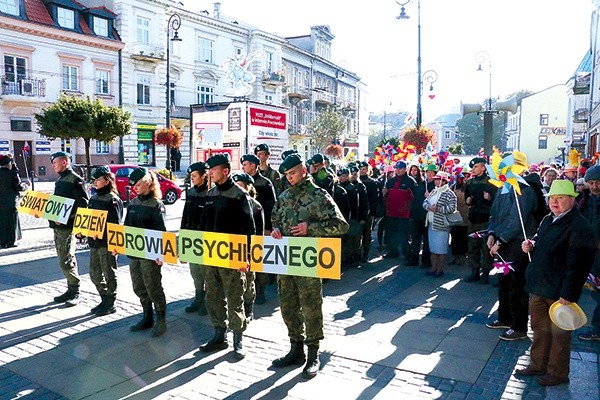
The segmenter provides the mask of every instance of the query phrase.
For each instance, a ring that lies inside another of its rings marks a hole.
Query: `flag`
[[[407,125],[413,121],[414,117],[415,117],[413,113],[409,113],[406,117],[404,121],[404,124]]]
[[[24,160],[25,159],[27,159],[31,154],[31,149],[28,142],[25,142],[22,152]]]

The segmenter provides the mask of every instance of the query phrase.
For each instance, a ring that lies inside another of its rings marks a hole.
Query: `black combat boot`
[[[152,304],[148,306],[144,306],[143,311],[143,316],[141,320],[137,324],[130,326],[130,331],[134,332],[143,330],[148,329],[152,327],[154,323]]]
[[[473,268],[471,274],[461,280],[464,282],[474,282],[479,281],[480,278],[479,273],[479,268]]]
[[[154,337],[158,337],[162,335],[166,332],[167,328],[166,323],[166,312],[164,311],[157,311],[157,317],[156,322],[152,330],[152,336]]]
[[[245,316],[248,322],[249,322],[254,319],[253,308],[253,303],[251,302],[244,302],[244,304],[243,304]]]
[[[54,302],[59,303],[65,303],[71,296],[71,285],[68,285],[67,291],[62,294],[53,298]]]
[[[283,367],[291,365],[299,364],[303,364],[306,359],[304,348],[303,341],[295,341],[291,340],[291,348],[289,352],[283,357],[277,359],[272,362],[273,367]]]
[[[105,295],[105,299],[104,306],[100,307],[96,312],[95,314],[98,316],[102,316],[111,314],[116,312],[116,308],[114,307],[114,303],[116,299],[116,297],[114,294],[110,295],[106,294],[108,295]]]
[[[101,297],[101,302],[90,310],[91,314],[96,314],[98,310],[100,310],[105,307],[106,301],[106,295],[100,295]]]
[[[204,304],[204,298],[205,292],[203,291],[197,290],[195,293],[195,297],[191,304],[186,307],[185,308],[185,312],[189,313],[198,312],[203,304]]]
[[[66,306],[74,306],[79,304],[80,300],[79,296],[80,294],[79,285],[73,285],[69,284],[70,295],[69,296],[65,303]]]
[[[235,358],[242,360],[246,355],[246,351],[243,347],[242,341],[243,337],[243,336],[242,332],[236,333],[234,331],[234,340],[233,344],[234,350],[234,354]]]
[[[255,303],[261,305],[259,304],[263,304],[266,302],[265,293],[265,287],[264,285],[257,282],[256,283],[256,296]]]
[[[201,352],[205,352],[207,353],[227,349],[228,345],[226,337],[226,328],[215,328],[215,332],[213,337],[210,341],[203,345],[199,348]]]
[[[314,378],[317,374],[319,370],[320,366],[320,362],[318,356],[319,355],[318,350],[319,349],[318,345],[312,345],[308,347],[308,354],[307,361],[302,373],[303,377],[309,379]]]

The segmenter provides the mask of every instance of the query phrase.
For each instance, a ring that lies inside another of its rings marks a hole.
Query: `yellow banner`
[[[52,195],[46,193],[28,190],[19,202],[18,211],[22,213],[44,218],[55,222],[59,222],[64,224],[68,223],[69,216],[74,206],[74,201],[73,199]]]
[[[73,234],[81,233],[83,236],[93,237],[97,236],[97,239],[102,239],[104,236],[108,211],[102,210],[91,209],[79,207],[75,216],[73,230]]]
[[[120,254],[138,258],[153,260],[157,259],[166,263],[177,264],[177,238],[175,233],[125,226],[111,223],[107,223],[107,243],[108,251],[112,252],[113,250]]]
[[[179,231],[179,257],[180,261],[226,268],[237,269],[245,267],[247,264],[246,258],[248,243],[248,238],[244,235],[237,235],[221,233],[196,231],[183,229]]]

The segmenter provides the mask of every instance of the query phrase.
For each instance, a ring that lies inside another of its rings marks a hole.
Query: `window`
[[[96,154],[109,154],[110,151],[110,147],[108,143],[100,141],[96,141]]]
[[[138,77],[137,86],[137,104],[146,105],[150,104],[150,90],[151,80],[150,76],[143,75]]]
[[[198,85],[197,88],[197,103],[200,104],[206,104],[213,103],[214,89],[213,87],[208,86]]]
[[[540,125],[543,126],[547,126],[549,121],[549,117],[548,114],[540,114]]]
[[[9,82],[17,83],[21,80],[27,78],[26,73],[27,69],[26,62],[27,61],[25,58],[8,55],[5,55],[4,58],[5,80]]]
[[[270,73],[274,71],[274,66],[273,64],[274,60],[274,54],[271,52],[266,52],[266,70]]]
[[[451,132],[450,130],[446,130],[445,133],[445,139],[451,139]]]
[[[93,25],[94,31],[96,35],[101,36],[108,37],[108,20],[94,16],[93,19]]]
[[[75,25],[75,17],[74,12],[75,11],[60,7],[57,7],[57,13],[58,23],[61,27],[69,29],[74,29]]]
[[[31,132],[32,130],[32,123],[31,119],[12,119],[12,117],[10,121],[11,131],[22,132]]]
[[[110,93],[109,87],[110,75],[109,71],[101,70],[96,70],[96,84],[95,93],[100,94],[109,95]]]
[[[71,91],[78,91],[78,67],[75,66],[63,65],[63,85],[61,89]]]
[[[538,147],[538,149],[547,149],[547,136],[543,135],[545,136],[539,136]]]
[[[71,139],[61,139],[61,151],[69,153],[72,153]]]
[[[213,41],[203,38],[198,38],[198,51],[199,61],[209,63],[213,63]]]
[[[267,104],[273,104],[273,96],[269,94],[265,94],[265,98],[264,102]]]
[[[170,95],[169,101],[170,99],[171,109],[174,109],[176,103],[175,98],[176,100],[175,93],[175,83],[171,82],[170,85],[171,87],[169,97]]]
[[[243,55],[244,52],[242,48],[240,47],[235,46],[234,49],[234,55],[235,57],[239,57]]]
[[[0,12],[2,12],[8,14],[17,16],[20,14],[19,10],[19,6],[20,0],[0,0]]]
[[[149,44],[149,30],[150,20],[146,18],[140,17],[138,16],[136,19],[136,41],[145,44]]]

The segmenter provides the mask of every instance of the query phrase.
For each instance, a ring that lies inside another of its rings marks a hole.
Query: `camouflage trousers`
[[[205,290],[205,266],[201,264],[190,263],[190,273],[193,279],[195,290],[197,292]]]
[[[292,341],[298,342],[304,340],[308,346],[314,345],[318,345],[319,341],[323,339],[322,286],[322,281],[318,278],[313,278],[296,276],[280,275],[278,279],[278,290],[280,302],[281,313],[288,330],[288,335]]]
[[[116,297],[117,287],[116,273],[117,267],[117,256],[108,251],[106,247],[90,248],[90,278],[101,296],[108,295],[112,297]]]
[[[155,261],[135,258],[131,258],[130,265],[130,272],[134,293],[139,297],[142,307],[146,308],[151,306],[153,302],[157,312],[162,312],[166,311],[166,299],[162,285],[161,267]]]
[[[243,296],[244,303],[253,303],[256,297],[256,284],[259,282],[256,282],[257,275],[254,271],[249,271],[245,273],[246,280],[245,283],[245,288]]]
[[[243,332],[246,328],[247,324],[245,316],[243,304],[244,298],[244,292],[246,288],[246,274],[233,269],[217,267],[205,266],[205,272],[206,294],[206,307],[212,323],[215,328],[225,328],[229,327],[233,332]]]
[[[80,282],[78,274],[77,261],[75,255],[75,246],[76,238],[69,229],[60,229],[57,228],[53,229],[54,235],[54,240],[60,267],[69,285],[79,286]]]

